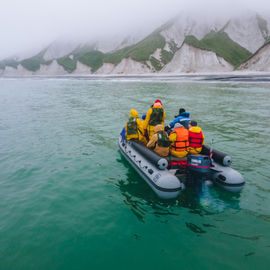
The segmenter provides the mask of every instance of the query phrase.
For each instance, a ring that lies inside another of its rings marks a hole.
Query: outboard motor
[[[196,155],[189,155],[187,161],[187,168],[191,171],[201,173],[208,173],[210,172],[211,164],[211,159],[207,156],[198,154]]]

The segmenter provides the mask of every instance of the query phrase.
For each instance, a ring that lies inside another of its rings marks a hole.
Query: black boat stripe
[[[244,185],[246,183],[244,182],[237,184],[226,183],[218,179],[216,179],[214,180],[220,184],[224,185],[224,186],[239,187]]]

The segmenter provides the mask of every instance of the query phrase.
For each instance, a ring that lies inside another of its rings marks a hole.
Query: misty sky
[[[193,11],[199,13],[213,14],[234,13],[243,9],[249,9],[261,12],[268,12],[270,9],[270,0],[158,0],[0,0],[0,58],[4,57],[27,50],[44,46],[53,41],[60,38],[68,38],[75,39],[118,34],[127,32],[131,33],[142,29],[151,31],[182,11]]]

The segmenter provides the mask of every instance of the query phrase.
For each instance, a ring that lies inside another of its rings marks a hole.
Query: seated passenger
[[[197,121],[191,120],[189,126],[189,147],[190,145],[189,152],[191,154],[199,154],[201,151],[204,144],[204,136],[202,132],[200,127],[197,126]]]
[[[146,140],[143,134],[143,126],[141,121],[143,121],[138,118],[138,113],[136,110],[132,109],[130,111],[130,117],[128,121],[125,126],[125,132],[126,132],[125,136],[127,140],[131,140],[131,139],[140,141],[141,142],[145,144],[146,144]]]
[[[174,124],[174,128],[169,137],[169,139],[172,143],[171,148],[170,146],[170,151],[172,155],[180,158],[185,157],[188,153],[189,145],[188,132],[189,132],[184,126],[179,123]]]
[[[171,143],[169,140],[167,133],[164,130],[164,126],[160,124],[158,125],[156,125],[154,129],[154,134],[151,138],[147,145],[148,148],[153,148],[154,151],[161,156],[166,157],[164,156],[168,156],[169,152],[169,147]]]
[[[145,134],[148,134],[148,138],[151,139],[153,134],[154,134],[154,130],[155,126],[160,124],[164,125],[165,117],[165,112],[162,105],[161,101],[157,99],[153,105],[148,111],[146,117],[144,121],[144,130]]]
[[[165,127],[165,131],[169,131],[170,129],[174,128],[174,127],[176,123],[180,123],[182,125],[187,129],[189,128],[188,125],[190,121],[190,113],[185,111],[185,109],[184,108],[180,108],[179,111],[179,115],[177,116],[175,116],[175,118],[170,124]]]

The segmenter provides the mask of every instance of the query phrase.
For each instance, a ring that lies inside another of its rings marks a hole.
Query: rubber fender
[[[215,149],[212,149],[213,154],[212,156],[213,160],[219,164],[227,167],[231,165],[232,161],[231,157],[225,153],[222,152]],[[205,155],[209,155],[210,153],[210,147],[205,145],[204,145],[200,154]]]
[[[160,156],[153,151],[149,149],[143,145],[138,142],[129,140],[130,147],[131,146],[145,158],[150,162],[156,167],[161,170],[165,170],[168,166],[168,161],[164,158]]]

